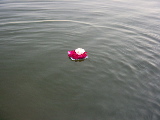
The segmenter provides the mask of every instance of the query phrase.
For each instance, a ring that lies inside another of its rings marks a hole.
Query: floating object
[[[88,52],[85,52],[85,50],[81,48],[77,48],[77,49],[69,51],[68,52],[68,57],[72,60],[83,60],[89,57],[88,56],[86,53]]]

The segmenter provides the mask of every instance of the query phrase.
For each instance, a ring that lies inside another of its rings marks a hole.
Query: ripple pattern
[[[5,120],[25,120],[26,118],[32,120],[39,120],[43,119],[50,120],[105,120],[136,120],[160,120],[160,81],[160,61],[160,37],[159,33],[160,29],[159,25],[160,7],[159,9],[160,2],[156,0],[149,1],[141,0],[136,2],[132,0],[128,1],[114,0],[105,1],[101,2],[97,0],[92,1],[70,0],[53,1],[49,0],[45,1],[25,0],[26,1],[12,0],[0,0],[0,37],[0,69],[1,74],[0,77],[0,112],[1,110],[0,119]],[[76,62],[70,61],[67,57],[67,51],[80,47],[88,51],[89,59],[82,62]]]

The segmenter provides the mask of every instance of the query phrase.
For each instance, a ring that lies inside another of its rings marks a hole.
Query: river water
[[[140,0],[138,1],[132,0],[48,0],[44,1],[40,0],[0,0],[0,119],[3,120],[160,120],[160,42],[160,0]],[[80,62],[71,61],[67,56],[67,51],[75,49],[80,47],[85,49],[88,53],[89,58],[87,60]]]

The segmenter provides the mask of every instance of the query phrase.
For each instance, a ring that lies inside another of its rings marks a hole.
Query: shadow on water
[[[69,57],[70,60],[74,62],[82,62],[86,60],[87,59],[83,59],[73,60]]]

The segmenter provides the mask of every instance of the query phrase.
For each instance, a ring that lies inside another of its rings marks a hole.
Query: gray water
[[[48,0],[44,1],[40,0],[0,0],[0,120],[160,120],[160,42],[160,0],[91,0]],[[78,48],[79,47],[84,48],[88,53],[89,58],[87,60],[80,62],[71,61],[67,56],[67,51]]]

